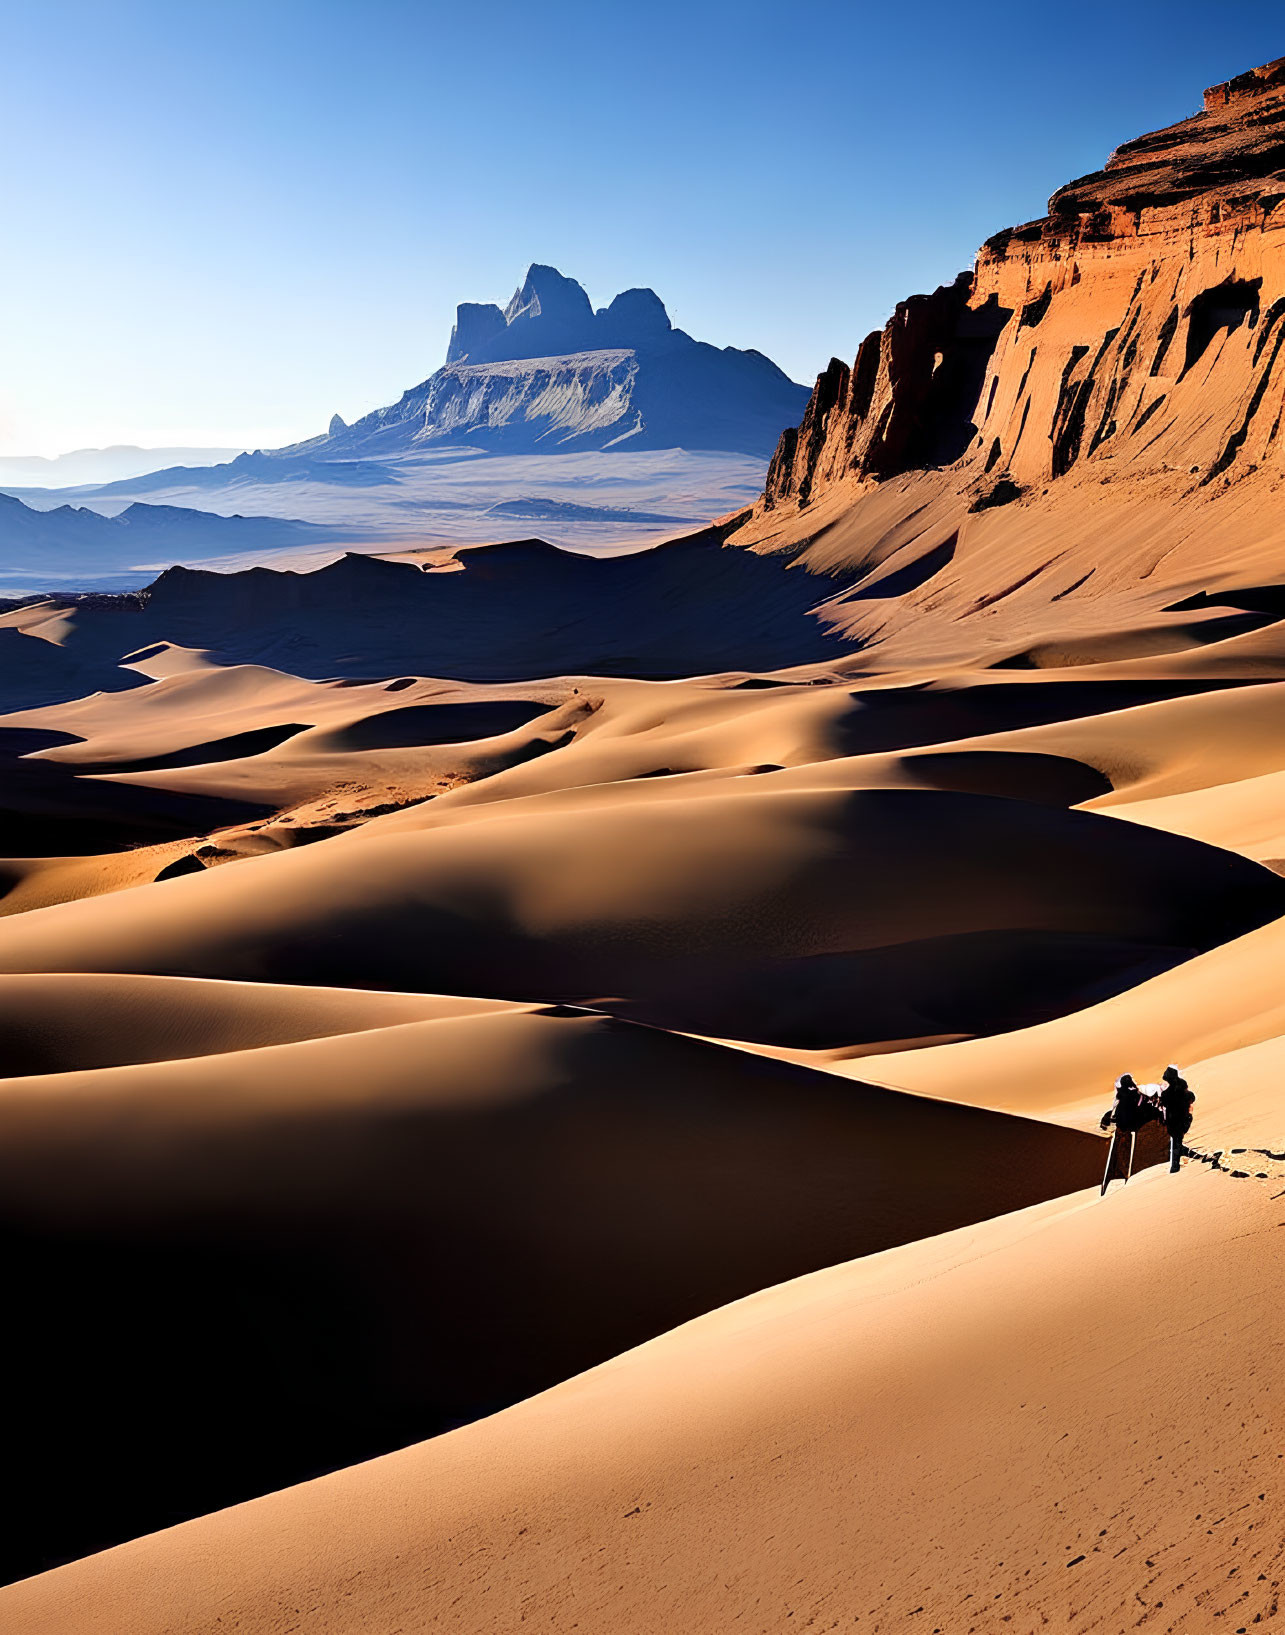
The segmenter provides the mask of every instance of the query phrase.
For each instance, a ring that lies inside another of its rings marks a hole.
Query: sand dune
[[[252,799],[183,792],[152,792],[117,781],[80,779],[69,767],[34,757],[50,740],[51,735],[20,728],[0,731],[0,855],[19,857],[94,854],[205,834],[220,827],[268,817],[271,809]]]
[[[310,805],[339,785],[355,796],[290,818],[306,828],[333,821],[333,812],[403,805],[467,785],[466,803],[646,776],[801,767],[861,756],[867,764],[822,781],[848,787],[909,784],[1071,803],[1132,791],[1136,798],[1183,786],[1183,773],[1142,790],[1151,766],[1194,763],[1189,744],[1203,733],[1217,734],[1228,776],[1244,777],[1275,766],[1271,737],[1254,728],[1259,715],[1279,708],[1272,690],[1225,686],[1230,677],[1183,671],[1184,652],[1167,669],[1100,666],[1014,678],[1000,671],[893,687],[882,681],[857,688],[767,685],[767,677],[666,684],[586,678],[483,688],[404,677],[366,685],[312,684],[257,666],[182,665],[149,687],[12,715],[9,731],[63,735],[45,750],[32,738],[34,757],[172,794],[257,802],[278,812]],[[953,745],[949,758],[910,757],[917,748]],[[45,612],[42,625],[69,642],[65,621]],[[170,648],[137,661],[169,668]],[[1221,680],[1224,690],[1200,694]]]
[[[965,1041],[891,1057],[866,1057],[851,1071],[922,1093],[1089,1125],[1111,1100],[1111,1085],[1120,1071],[1134,1071],[1139,1080],[1154,1080],[1169,1060],[1189,1068],[1199,1097],[1199,1121],[1192,1138],[1206,1144],[1217,1140],[1219,1099],[1212,1089],[1202,1087],[1196,1064],[1285,1036],[1285,1000],[1279,978],[1285,950],[1285,921],[1279,920],[1102,1003],[1031,1029],[991,1039]],[[1281,1122],[1277,1085],[1269,1079],[1256,1086],[1264,1143],[1272,1141]]]
[[[6,1077],[61,1073],[256,1049],[272,1045],[462,1015],[502,1012],[513,1008],[500,1002],[451,997],[201,981],[188,978],[110,975],[40,975],[0,976],[0,1056]]]
[[[958,752],[979,748],[1060,756],[1093,768],[1110,782],[1111,791],[1085,800],[1093,807],[1117,810],[1123,800],[1146,800],[1240,780],[1280,769],[1285,759],[1285,686],[1273,684],[1239,686],[1087,712],[1073,711],[1040,723],[1000,728],[999,732],[957,733],[951,747]],[[983,684],[973,690],[984,699],[991,689]],[[1066,683],[1052,687],[1055,696],[1061,692]]]
[[[12,727],[48,728],[83,741],[51,745],[53,759],[77,766],[126,770],[130,762],[147,760],[184,766],[240,757],[218,751],[201,760],[201,751],[209,745],[271,732],[280,733],[283,745],[290,735],[320,728],[332,735],[326,746],[338,750],[465,742],[510,732],[541,713],[541,701],[486,699],[485,693],[459,699],[460,690],[412,678],[344,685],[314,683],[259,665],[237,665],[225,668],[206,664],[152,680],[131,708],[131,695],[98,694],[52,710],[17,712],[9,719]],[[373,723],[386,713],[404,723],[407,707],[427,713],[409,718],[424,730],[395,732],[391,744],[378,744],[360,733],[361,723]],[[259,749],[244,748],[240,755],[260,754],[277,746],[266,743]]]
[[[0,931],[0,1124],[12,1319],[29,1340],[6,1369],[9,1394],[30,1407],[9,1454],[30,1501],[5,1546],[13,1576],[472,1420],[763,1284],[860,1254],[873,1275],[885,1251],[1096,1182],[1105,1149],[1090,1129],[1122,1064],[1149,1076],[1173,1054],[1189,1066],[1200,1097],[1194,1138],[1227,1169],[1277,1175],[1280,1020],[1272,980],[1282,883],[1249,861],[1144,823],[1168,802],[1216,802],[1213,842],[1271,833],[1277,687],[1257,684],[1253,661],[1229,658],[1207,673],[1182,649],[1090,667],[809,685],[807,675],[727,675],[674,683],[585,678],[486,686],[413,677],[319,683],[162,644],[135,656],[148,684],[25,712],[5,722],[28,851],[0,865],[8,917]],[[443,1527],[457,1502],[483,1530],[509,1479],[552,1486],[573,1535],[608,1550],[592,1468],[530,1466],[507,1414],[466,1432],[487,1454],[452,1476],[453,1436],[405,1456],[449,1462],[431,1481]],[[13,1616],[66,1624],[84,1581],[110,1628],[114,1595],[167,1628],[194,1619],[164,1568],[151,1601],[115,1587],[116,1554],[11,1591]],[[864,1613],[915,1572],[863,1513],[872,1548],[830,1595]],[[289,1532],[257,1589],[255,1558],[226,1595],[249,1626],[313,1559]],[[763,1044],[829,1073],[598,1017],[530,1014],[540,1001],[602,1004],[623,1017]],[[374,1566],[379,1607],[431,1609],[457,1569],[435,1533],[437,1589]],[[310,1581],[317,1628],[382,1627],[369,1604],[331,1618],[325,1575]],[[858,1455],[904,1512],[886,1443]],[[632,1356],[564,1389],[599,1447],[579,1393],[636,1365]],[[765,1520],[759,1596],[787,1588]],[[935,1585],[978,1597],[968,1552]],[[43,644],[84,641],[64,616],[45,612]],[[613,1630],[636,1618],[627,1577],[611,1594]],[[900,1260],[901,1301],[940,1275]],[[698,1515],[731,1526],[721,1500],[682,1491]],[[799,1481],[832,1491],[837,1477],[798,1456]],[[391,1550],[361,1522],[353,1545],[381,1563]],[[154,885],[157,873],[186,858],[204,872]],[[892,1339],[928,1325],[923,1313],[889,1318]],[[125,848],[60,856],[67,839]],[[576,1546],[557,1533],[546,1547],[574,1564]],[[359,1488],[375,1464],[332,1479]],[[926,1419],[919,1463],[938,1451]]]
[[[375,808],[405,805],[533,758],[556,746],[583,710],[556,708],[573,697],[570,685],[536,686],[532,696],[507,698],[410,677],[363,685],[319,685],[261,667],[196,665],[176,670],[133,693],[98,693],[74,703],[14,713],[0,730],[0,755],[9,750],[11,777],[0,803],[0,835],[12,853],[41,851],[45,867],[15,858],[7,867],[12,889],[1,912],[23,910],[150,881],[165,867],[192,853],[216,862],[283,849],[333,833]],[[426,755],[424,739],[438,738],[441,748]],[[103,849],[125,841],[129,853]],[[188,846],[171,844],[169,836],[187,838]]]
[[[1264,1304],[1281,1298],[1280,1207],[1254,1186],[1217,1175],[1151,1173],[1106,1203],[1082,1195],[821,1273],[730,1306],[495,1418],[396,1455],[127,1546],[2,1593],[14,1635],[58,1635],[89,1622],[128,1635],[207,1629],[212,1609],[248,1635],[289,1628],[384,1635],[406,1627],[508,1631],[534,1616],[554,1626],[637,1631],[852,1625],[877,1631],[1030,1629],[1086,1617],[1103,1627],[1250,1627],[1269,1617],[1280,1593],[1283,1405],[1276,1400]]]
[[[600,1017],[518,1013],[467,1001],[252,990],[152,978],[4,978],[0,1001],[27,1013],[7,1023],[24,1077],[0,1081],[0,1206],[9,1265],[5,1312],[23,1343],[5,1357],[5,1395],[25,1407],[7,1442],[7,1471],[26,1496],[2,1543],[8,1577],[420,1437],[540,1389],[695,1314],[780,1278],[1065,1192],[1097,1178],[1102,1141],[1043,1123],[915,1099]],[[39,1059],[40,1035],[76,1002],[105,1004],[116,988],[111,1018],[64,1027]],[[133,1051],[142,1065],[103,1067]]]
[[[10,710],[78,698],[95,688],[121,689],[137,683],[112,662],[100,664],[27,635],[10,616],[0,611],[0,707]]]
[[[1095,985],[1127,982],[1262,923],[1285,904],[1285,883],[1254,864],[1190,841],[1092,815],[988,797],[910,790],[760,793],[657,798],[655,782],[480,809],[479,819],[421,828],[417,808],[318,844],[143,888],[9,917],[0,926],[0,969],[140,972],[319,985],[370,986],[599,1004],[638,1020],[708,1034],[804,1046],[830,1046],[973,1031],[966,994],[981,988],[987,1028],[1054,1013]],[[1008,1009],[979,970],[999,971],[1026,960],[1033,976]]]
[[[1122,819],[1186,835],[1271,864],[1279,869],[1285,862],[1285,769],[1246,779],[1239,779],[1187,792],[1143,800],[1104,804],[1098,808]]]

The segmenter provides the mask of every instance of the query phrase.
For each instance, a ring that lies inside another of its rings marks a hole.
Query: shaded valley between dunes
[[[8,1474],[22,1505],[0,1540],[0,1624],[15,1635],[454,1631],[943,1631],[1257,1628],[1279,1617],[1284,1562],[1279,1228],[1285,1224],[1285,543],[1279,361],[1285,322],[1285,65],[1207,91],[1204,109],[1053,195],[1047,217],[992,237],[969,274],[904,303],[851,364],[832,363],[778,446],[759,500],[678,539],[594,560],[534,539],[466,546],[429,540],[302,570],[171,568],[134,593],[27,599],[0,612],[0,1237],[6,1267]],[[373,457],[450,407],[478,370],[493,401],[545,390],[543,337],[563,348],[556,411],[593,346],[593,386],[647,410],[652,388],[624,355],[776,384],[758,354],[705,355],[639,290],[595,314],[577,285],[536,267],[508,308],[462,307],[445,369],[394,407],[277,458]],[[1105,1188],[1103,1114],[1125,1070],[1147,1086],[1176,1063],[1198,1098],[1177,1173],[1154,1122]],[[598,446],[626,409],[578,396],[574,437]]]
[[[435,1432],[526,1396],[705,1310],[771,1282],[1090,1184],[1097,1177],[1099,1142],[1046,1123],[853,1086],[817,1072],[598,1016],[421,1000],[424,1021],[402,1021],[392,996],[263,990],[253,1026],[306,1037],[241,1049],[209,1031],[226,986],[154,978],[149,1004],[179,1010],[170,1038],[201,1054],[144,1064],[37,1072],[4,1084],[4,1230],[21,1270],[8,1282],[10,1318],[27,1339],[6,1370],[29,1410],[8,1440],[8,1468],[29,1498],[5,1536],[10,1577]],[[64,985],[69,1009],[97,997],[87,978],[47,979],[39,994],[47,1015]],[[69,1056],[144,1053],[120,1040],[83,1041],[69,1028]],[[110,1330],[128,1338],[100,1349],[85,1376],[89,1337]],[[93,1478],[103,1467],[123,1472],[108,1490]],[[45,1312],[49,1285],[62,1291],[56,1313]],[[924,1185],[901,1184],[910,1161]],[[262,1006],[280,992],[279,1016]]]

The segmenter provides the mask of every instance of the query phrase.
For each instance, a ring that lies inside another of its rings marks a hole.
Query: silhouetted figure
[[[1184,1149],[1184,1141],[1193,1119],[1191,1108],[1196,1097],[1176,1067],[1170,1064],[1164,1071],[1157,1098],[1159,1113],[1169,1138],[1170,1146],[1170,1173],[1178,1172]]]
[[[1118,1130],[1134,1134],[1145,1124],[1157,1116],[1155,1104],[1143,1094],[1132,1075],[1126,1072],[1118,1078],[1115,1085],[1115,1097],[1112,1105],[1100,1120],[1100,1128],[1105,1132],[1113,1123]]]
[[[1114,1103],[1101,1118],[1100,1127],[1104,1131],[1114,1124],[1100,1191],[1105,1195],[1114,1171],[1117,1143],[1122,1132],[1128,1135],[1128,1151],[1123,1178],[1126,1183],[1131,1177],[1136,1146],[1137,1131],[1145,1124],[1160,1116],[1157,1102],[1142,1092],[1131,1074],[1125,1073],[1116,1080]]]

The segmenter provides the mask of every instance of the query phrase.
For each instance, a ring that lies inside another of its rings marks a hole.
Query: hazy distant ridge
[[[59,488],[127,480],[166,467],[207,467],[230,460],[239,452],[237,448],[175,447],[144,448],[132,445],[114,445],[109,447],[80,449],[53,457],[33,456],[0,456],[0,483],[7,487]]]

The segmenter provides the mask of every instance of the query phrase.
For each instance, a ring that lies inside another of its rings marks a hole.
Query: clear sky
[[[1113,144],[1195,112],[1203,86],[1285,53],[1285,14],[1277,3],[1088,0],[1058,6],[813,0],[657,1],[479,0],[0,0],[0,313],[0,453],[49,453],[114,442],[272,445],[320,431],[336,409],[348,420],[395,398],[441,363],[458,300],[506,300],[530,261],[548,261],[583,282],[596,306],[629,285],[654,286],[679,325],[709,342],[762,348],[800,381],[856,346],[902,296],[949,279],[993,230],[1039,214],[1054,187],[1101,164]]]

